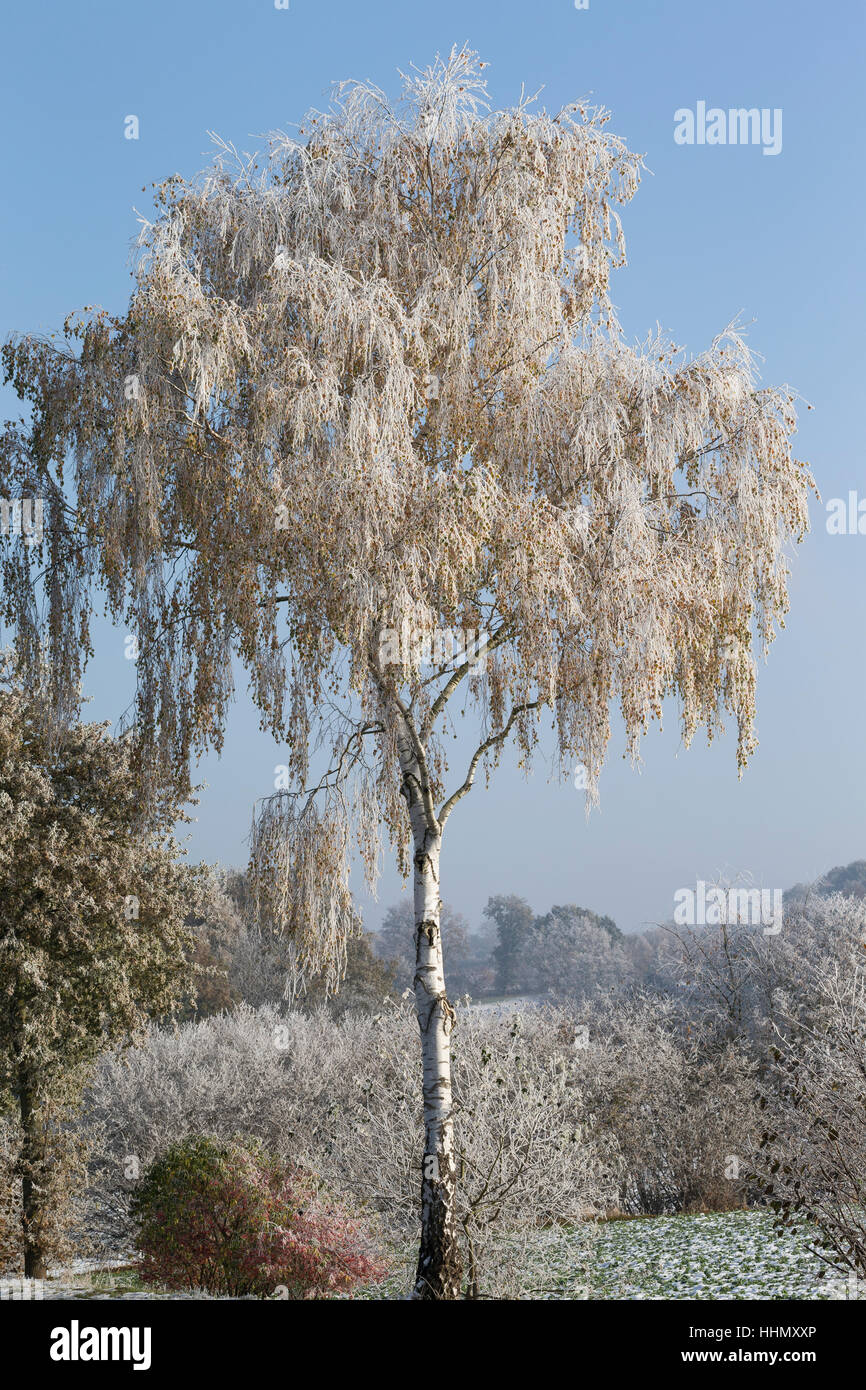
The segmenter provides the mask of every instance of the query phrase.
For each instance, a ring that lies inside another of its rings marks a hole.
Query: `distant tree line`
[[[499,893],[488,898],[479,926],[471,928],[462,912],[443,902],[441,922],[444,955],[454,996],[481,1000],[529,995],[581,1002],[614,988],[635,987],[667,992],[684,988],[674,969],[684,950],[682,933],[657,925],[638,933],[624,934],[612,918],[571,902],[537,914],[523,896]],[[282,938],[248,927],[246,875],[236,870],[212,870],[203,901],[187,922],[194,934],[191,962],[196,983],[181,1014],[186,1019],[206,1017],[246,1002],[254,1006],[288,1000],[304,1011],[323,1005],[338,1016],[350,1010],[375,1011],[386,997],[398,996],[412,987],[415,965],[413,908],[408,896],[386,908],[378,931],[363,931],[349,941],[345,978],[336,994],[326,990],[322,977],[300,975]],[[811,898],[825,899],[837,893],[857,899],[866,897],[866,859],[832,869],[811,885],[798,884],[785,893],[785,908],[790,912]],[[700,942],[701,928],[691,935]]]

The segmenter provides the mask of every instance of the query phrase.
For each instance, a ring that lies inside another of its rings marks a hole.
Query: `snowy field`
[[[805,1232],[778,1232],[769,1214],[755,1211],[704,1215],[660,1217],[613,1221],[600,1225],[588,1266],[585,1262],[585,1246],[570,1240],[565,1232],[540,1237],[544,1247],[545,1274],[532,1296],[543,1299],[638,1300],[835,1300],[857,1298],[858,1290],[845,1274],[828,1271],[811,1249]],[[144,1288],[130,1271],[124,1268],[95,1270],[83,1264],[46,1282],[42,1296],[47,1299],[136,1299],[185,1297]],[[359,1292],[361,1298],[399,1298],[403,1290],[393,1280],[380,1287]],[[6,1281],[3,1297],[15,1297],[14,1285]],[[866,1288],[860,1287],[859,1297],[866,1297]]]
[[[708,1300],[847,1299],[858,1294],[849,1284],[847,1274],[830,1272],[810,1248],[805,1232],[778,1232],[769,1213],[756,1211],[648,1218],[606,1223],[601,1230],[595,1253],[593,1297],[611,1299]]]

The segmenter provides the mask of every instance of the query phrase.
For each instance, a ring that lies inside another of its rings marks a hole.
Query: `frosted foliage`
[[[345,967],[346,940],[360,930],[360,920],[352,902],[349,881],[349,829],[345,818],[337,814],[320,814],[314,802],[297,815],[293,798],[270,798],[254,827],[253,858],[258,870],[254,880],[254,908],[257,919],[281,923],[298,950],[297,964],[301,972],[310,967],[314,972],[322,960],[330,961],[341,975]]]
[[[831,948],[800,955],[800,975],[780,987],[770,1066],[763,1085],[766,1118],[757,1165],[767,1195],[781,1218],[791,1221],[807,1218],[823,1258],[862,1277],[866,1274],[866,1136],[863,1119],[866,1102],[866,979],[862,963],[866,944],[866,903],[834,894],[823,902],[812,900],[805,907],[817,920],[816,939],[821,931]]]
[[[248,1008],[175,1029],[153,1027],[139,1047],[103,1058],[88,1091],[85,1121],[92,1143],[90,1224],[109,1249],[123,1248],[130,1237],[128,1202],[136,1182],[128,1176],[128,1156],[136,1156],[141,1171],[170,1145],[192,1134],[256,1137],[281,1156],[312,1168],[338,1190],[380,1214],[386,1230],[400,1242],[417,1230],[418,1146],[422,1123],[421,1084],[410,1052],[417,1025],[407,1007],[390,1003],[376,1016],[347,1016],[338,1021],[321,1011],[312,1015]],[[458,1214],[462,1234],[479,1254],[501,1229],[511,1237],[566,1220],[576,1225],[604,1207],[614,1190],[606,1168],[607,1159],[584,1131],[583,1090],[575,1082],[576,1057],[559,1012],[502,1021],[467,1011],[462,1018],[454,1065],[462,1135],[458,1149],[461,1178]],[[587,1233],[572,1227],[571,1240],[581,1244]],[[519,1242],[509,1260],[518,1261]]]
[[[790,454],[796,416],[790,392],[759,387],[750,353],[733,328],[692,359],[659,337],[628,346],[611,311],[609,273],[625,259],[618,209],[636,193],[642,162],[609,130],[607,113],[580,103],[550,115],[526,98],[513,110],[490,111],[478,57],[459,51],[405,77],[398,102],[366,83],[341,86],[327,112],[309,114],[296,137],[275,133],[264,156],[242,156],[221,141],[212,167],[191,183],[175,176],[160,187],[156,219],[143,223],[129,314],[70,322],[65,347],[28,340],[6,347],[6,365],[20,393],[35,400],[39,438],[7,432],[3,457],[12,473],[53,476],[72,447],[78,515],[51,506],[45,545],[54,546],[53,612],[68,615],[81,600],[82,575],[95,571],[140,638],[136,723],[141,770],[150,783],[186,777],[190,756],[221,738],[232,689],[230,653],[240,654],[266,728],[289,743],[291,785],[257,839],[272,863],[278,835],[300,825],[317,735],[333,760],[324,786],[341,790],[321,814],[338,860],[356,840],[375,879],[382,822],[405,870],[410,842],[408,779],[414,782],[427,831],[437,836],[451,807],[512,734],[524,759],[531,755],[544,709],[555,721],[563,767],[584,764],[591,802],[607,746],[611,702],[621,706],[631,755],[667,696],[677,699],[687,742],[702,722],[713,735],[726,709],[738,723],[740,765],[753,747],[755,652],[769,641],[786,607],[785,543],[807,529],[808,472]],[[390,665],[381,659],[381,635],[407,624],[433,633],[456,628],[488,634],[483,665],[449,659],[428,670],[411,644]],[[478,717],[480,752],[449,788],[442,742],[452,695]],[[39,548],[19,547],[7,575],[7,615],[29,632]],[[325,912],[324,955],[332,955],[344,913],[339,865],[326,904],[306,902],[301,918]]]

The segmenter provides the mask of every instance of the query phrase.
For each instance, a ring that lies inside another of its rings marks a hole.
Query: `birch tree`
[[[609,295],[610,272],[626,258],[618,210],[636,193],[642,162],[610,129],[605,111],[578,103],[551,114],[525,96],[513,110],[491,110],[478,57],[460,50],[404,77],[397,102],[366,81],[344,85],[292,135],[277,132],[260,158],[219,142],[214,165],[191,182],[175,175],[159,187],[154,218],[143,223],[129,312],[69,319],[63,340],[7,343],[6,374],[32,407],[32,423],[7,428],[2,462],[9,489],[45,497],[44,540],[7,547],[3,613],[26,659],[48,645],[58,708],[88,648],[88,594],[99,580],[113,615],[138,637],[135,743],[142,786],[184,785],[195,754],[222,744],[236,654],[247,671],[264,727],[289,745],[284,784],[256,809],[252,870],[259,911],[280,922],[309,967],[339,975],[353,924],[348,865],[356,848],[374,882],[384,834],[402,872],[414,878],[417,1012],[422,1046],[425,1136],[421,1164],[421,1237],[415,1297],[441,1299],[459,1296],[450,1056],[454,1011],[445,992],[439,923],[442,840],[454,809],[510,742],[527,765],[549,718],[567,775],[578,765],[591,804],[618,701],[631,757],[668,696],[678,703],[686,743],[703,723],[712,737],[727,710],[737,724],[740,769],[753,749],[755,655],[770,641],[786,607],[786,542],[807,529],[808,471],[791,457],[796,405],[790,391],[759,387],[749,350],[733,329],[692,358],[658,335],[631,347],[618,328]],[[447,758],[457,709],[478,737],[464,767]]]

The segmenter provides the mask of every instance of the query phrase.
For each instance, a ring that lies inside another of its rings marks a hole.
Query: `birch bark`
[[[424,1133],[421,1192],[421,1237],[413,1300],[452,1300],[461,1298],[462,1268],[456,1229],[456,1193],[457,1179],[453,1140],[451,1061],[451,1037],[456,1015],[446,995],[440,923],[440,876],[441,830],[432,805],[423,751],[407,734],[401,745],[403,791],[409,810],[414,846],[414,904],[416,961],[414,989],[421,1044]]]

